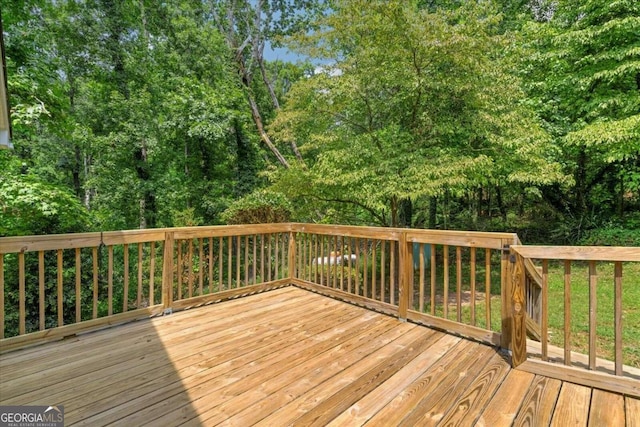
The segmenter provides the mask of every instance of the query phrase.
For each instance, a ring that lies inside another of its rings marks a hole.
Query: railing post
[[[523,257],[511,248],[510,262],[511,266],[510,270],[511,288],[511,293],[510,304],[512,311],[512,321],[511,325],[512,341],[512,366],[516,367],[526,361],[527,357],[526,328],[526,312],[525,289],[526,274]]]
[[[296,233],[290,230],[289,234],[288,257],[288,271],[289,279],[293,279],[297,277],[296,272],[296,238],[295,240]]]
[[[174,232],[167,232],[165,235],[164,245],[163,264],[162,289],[162,302],[165,313],[170,313],[173,301],[173,284],[174,276],[173,272],[174,268]]]
[[[399,239],[399,296],[398,319],[406,322],[408,309],[411,305],[411,289],[413,269],[413,256],[412,243],[407,241],[407,237],[405,232],[401,232]]]
[[[512,339],[511,324],[511,284],[512,282],[511,277],[512,269],[509,260],[509,250],[508,245],[503,240],[501,255],[501,272],[500,276],[501,290],[501,347],[508,350],[511,346]]]

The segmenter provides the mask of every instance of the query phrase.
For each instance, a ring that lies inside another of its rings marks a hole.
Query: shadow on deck
[[[215,425],[222,423],[237,425],[487,425],[638,425],[640,418],[640,400],[513,369],[496,348],[437,331],[290,286],[281,289],[107,329],[32,348],[15,351],[0,356],[0,405],[64,405],[66,425]]]

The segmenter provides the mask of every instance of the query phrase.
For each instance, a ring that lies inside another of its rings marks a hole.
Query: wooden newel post
[[[402,321],[406,321],[408,309],[411,305],[411,289],[413,270],[413,257],[412,242],[408,242],[406,238],[406,233],[401,233],[399,240],[399,267],[400,271],[399,278],[399,297],[398,318]]]
[[[511,274],[513,264],[509,263],[510,255],[509,244],[503,241],[501,255],[501,272],[500,276],[501,294],[501,347],[505,349],[511,348],[512,340],[512,335],[511,331],[512,327],[512,314],[511,295],[512,283]]]
[[[288,259],[288,274],[290,279],[293,279],[297,277],[296,272],[296,241],[294,232],[289,232]]]
[[[173,232],[167,232],[165,235],[163,261],[162,292],[162,302],[165,313],[170,313],[173,301],[174,261],[174,248],[175,244]]]
[[[510,254],[511,272],[510,278],[511,280],[511,296],[512,322],[511,330],[512,338],[512,366],[516,367],[526,361],[527,357],[526,328],[525,274],[524,258],[512,249]]]

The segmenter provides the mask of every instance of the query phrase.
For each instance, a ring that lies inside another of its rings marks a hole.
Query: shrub
[[[228,224],[250,224],[271,223],[288,222],[291,217],[292,207],[288,199],[280,193],[273,192],[268,190],[258,190],[233,202],[222,214],[222,219]]]

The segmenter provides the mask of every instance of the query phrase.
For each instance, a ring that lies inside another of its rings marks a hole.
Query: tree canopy
[[[2,4],[14,151],[0,150],[0,235],[283,220],[517,231],[535,241],[569,243],[589,242],[610,243],[608,239],[640,228],[640,7],[635,0],[543,0],[462,2],[450,0],[238,0],[120,1],[106,0],[27,0]],[[268,46],[286,46],[300,55],[297,64],[269,59]]]
[[[469,5],[450,11],[420,9],[416,2],[396,1],[386,2],[346,1],[338,3],[336,11],[323,22],[325,29],[299,40],[302,48],[321,57],[335,60],[319,69],[315,75],[300,81],[290,91],[286,108],[277,121],[283,139],[302,140],[301,149],[309,161],[310,169],[300,168],[282,174],[281,189],[293,195],[351,203],[364,207],[380,225],[399,225],[400,202],[442,195],[446,192],[459,195],[473,188],[489,184],[525,186],[555,183],[563,179],[548,138],[531,110],[524,103],[518,80],[510,73],[503,52],[511,41],[496,33],[498,21],[494,10],[485,6]]]

